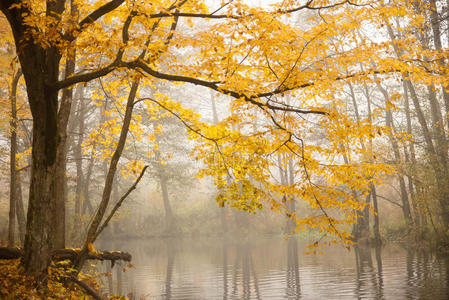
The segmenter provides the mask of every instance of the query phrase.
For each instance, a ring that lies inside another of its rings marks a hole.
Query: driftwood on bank
[[[126,252],[114,251],[98,251],[94,252],[90,252],[87,259],[94,260],[102,260],[100,261],[108,260],[114,262],[118,260],[127,261],[131,261],[132,255]],[[58,249],[52,251],[52,258],[54,261],[69,260],[74,261],[78,256],[78,251],[74,249]],[[17,259],[22,257],[23,253],[22,249],[15,247],[0,247],[0,259]]]
[[[69,279],[87,292],[86,293],[93,297],[94,299],[99,300],[105,300],[105,298],[100,295],[96,290],[83,281],[79,280],[75,277],[73,277]]]

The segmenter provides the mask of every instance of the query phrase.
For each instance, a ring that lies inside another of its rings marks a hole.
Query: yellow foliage
[[[18,260],[0,260],[0,299],[44,299],[87,299],[88,295],[84,291],[75,285],[66,285],[61,282],[66,276],[70,276],[72,271],[63,264],[59,264],[58,266],[52,266],[49,268],[48,289],[44,290],[37,290],[37,283],[32,276],[25,275],[20,266],[20,261]],[[86,282],[91,286],[98,289],[98,284],[96,281],[95,277],[81,273],[79,276],[80,279]],[[43,296],[42,292],[46,293]]]
[[[420,84],[449,84],[449,68],[440,62],[449,58],[449,51],[435,51],[421,46],[406,28],[420,28],[425,18],[409,7],[409,1],[402,0],[388,1],[355,0],[350,3],[334,0],[306,1],[313,11],[324,5],[319,14],[310,13],[305,24],[297,25],[292,21],[293,9],[304,6],[304,0],[279,1],[268,9],[250,7],[242,0],[231,1],[223,7],[220,18],[204,17],[209,11],[205,1],[198,0],[182,1],[182,7],[169,7],[166,0],[127,1],[95,22],[80,28],[75,18],[84,17],[104,5],[105,1],[88,1],[78,0],[79,16],[73,16],[66,9],[61,16],[47,16],[45,1],[28,1],[15,5],[29,9],[23,17],[29,31],[27,39],[44,49],[53,47],[65,56],[75,47],[78,54],[77,68],[83,72],[104,70],[113,65],[115,70],[102,78],[101,88],[91,93],[92,102],[102,108],[102,122],[89,132],[83,144],[85,154],[104,160],[109,160],[122,130],[121,123],[130,90],[130,83],[139,80],[141,85],[136,100],[145,107],[145,111],[134,114],[129,130],[135,141],[145,140],[153,153],[159,152],[156,135],[163,134],[163,128],[155,125],[151,133],[145,132],[142,121],[154,122],[171,115],[182,121],[196,145],[192,156],[204,165],[198,176],[212,176],[219,192],[217,203],[252,212],[268,207],[295,220],[298,229],[316,228],[349,244],[349,228],[355,221],[356,212],[364,208],[350,191],[366,194],[372,184],[381,184],[383,175],[394,173],[394,167],[378,161],[376,152],[365,144],[379,142],[390,130],[375,123],[384,109],[374,110],[372,119],[355,120],[345,109],[344,88],[346,84],[372,84],[384,80],[399,82],[403,76]],[[212,125],[204,122],[199,114],[171,98],[158,84],[161,79],[177,83],[187,82],[208,87],[229,97],[229,115],[218,124]],[[302,220],[288,211],[284,195],[304,200],[317,213]],[[279,168],[285,169],[290,162],[293,166],[295,181],[287,185],[276,182],[273,172]],[[401,17],[401,38],[393,41],[379,33]],[[130,161],[122,171],[122,175],[137,174],[143,164],[139,161]],[[395,110],[399,95],[393,94],[387,102],[386,109]],[[175,19],[171,13],[188,14],[188,18],[182,17],[173,33]],[[402,51],[399,59],[395,53],[396,47]],[[124,23],[129,24],[128,32],[124,32]],[[371,33],[362,32],[370,27]]]

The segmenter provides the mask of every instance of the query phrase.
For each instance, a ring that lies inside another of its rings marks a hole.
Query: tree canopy
[[[367,117],[354,117],[347,104],[347,88],[351,85],[365,86],[386,83],[414,82],[418,85],[447,85],[447,52],[425,46],[419,39],[426,20],[422,12],[428,9],[425,3],[405,1],[339,0],[290,0],[260,7],[252,6],[242,0],[228,1],[176,0],[172,1],[140,0],[85,1],[81,0],[21,1],[1,0],[0,8],[11,27],[18,57],[25,81],[29,104],[33,119],[33,139],[30,193],[24,263],[29,272],[40,272],[48,266],[51,249],[64,245],[64,229],[51,228],[51,219],[64,212],[64,192],[58,191],[65,174],[67,126],[75,89],[90,84],[85,96],[102,106],[106,97],[112,99],[122,117],[111,118],[102,124],[109,133],[92,132],[84,147],[113,146],[114,150],[103,152],[103,158],[111,157],[101,203],[89,230],[83,250],[88,252],[88,246],[101,232],[116,170],[129,132],[142,140],[142,116],[157,119],[169,116],[179,120],[185,127],[195,146],[192,156],[204,164],[199,176],[212,176],[219,191],[217,200],[220,205],[253,212],[266,208],[280,212],[295,221],[296,229],[319,228],[323,235],[334,236],[333,242],[351,243],[351,227],[368,204],[357,197],[371,194],[374,185],[382,184],[382,176],[396,172],[394,165],[378,159],[377,142],[393,135],[405,141],[408,137],[379,122],[385,111],[393,110],[400,97],[397,92],[386,96],[386,106],[373,109]],[[198,112],[189,108],[159,87],[162,81],[176,88],[181,84],[196,86],[201,91],[212,90],[228,114],[215,125],[205,121]],[[311,216],[300,219],[288,204],[293,199],[301,199],[316,211]],[[293,180],[287,185],[272,175],[279,169],[290,168]],[[444,199],[441,204],[445,220],[449,222],[449,203]],[[144,106],[144,113],[132,113],[136,104]],[[157,142],[154,136],[145,140],[154,147]],[[3,70],[6,64],[1,56],[0,66]],[[1,77],[11,78],[8,70]],[[389,36],[392,27],[398,31]],[[143,169],[143,163],[133,165]]]

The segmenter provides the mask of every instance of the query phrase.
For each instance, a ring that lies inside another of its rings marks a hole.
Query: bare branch
[[[148,167],[149,166],[144,166],[139,176],[134,183],[127,191],[119,200],[115,205],[110,213],[104,222],[97,231],[95,236],[94,241],[98,236],[107,226],[109,222],[112,218],[117,210],[119,209],[123,202],[129,195],[132,191],[136,189],[138,183],[139,183]]]
[[[148,18],[157,18],[172,17],[176,16],[181,17],[197,18],[214,19],[239,19],[253,16],[253,14],[242,15],[222,14],[215,14],[218,10],[210,14],[204,13],[197,13],[175,12],[171,13],[163,12],[149,15]],[[295,12],[306,9],[313,10],[318,10],[334,8],[345,4],[349,4],[355,6],[365,6],[369,4],[356,4],[349,0],[345,0],[337,3],[324,6],[312,6],[313,0],[309,0],[306,4],[293,8],[289,9],[272,11],[271,13],[278,14],[287,14]],[[225,5],[220,8],[221,10]]]

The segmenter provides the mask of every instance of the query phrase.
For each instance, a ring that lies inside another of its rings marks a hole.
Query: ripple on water
[[[175,245],[162,240],[151,240],[151,251],[144,251],[148,245],[144,242],[133,243],[131,253],[139,253],[133,257],[134,268],[122,274],[120,280],[116,270],[112,271],[113,275],[110,281],[105,280],[105,291],[114,292],[121,291],[122,295],[133,296],[137,299],[304,299],[419,299],[444,300],[449,299],[448,283],[449,279],[448,263],[443,260],[427,255],[409,252],[399,247],[388,246],[382,249],[382,263],[377,262],[373,249],[366,249],[362,252],[344,251],[340,248],[329,248],[323,255],[317,256],[304,255],[302,245],[294,248],[283,239],[272,238],[249,241],[235,241],[231,244],[224,245],[222,240],[203,241],[200,248],[197,241],[185,239]]]

